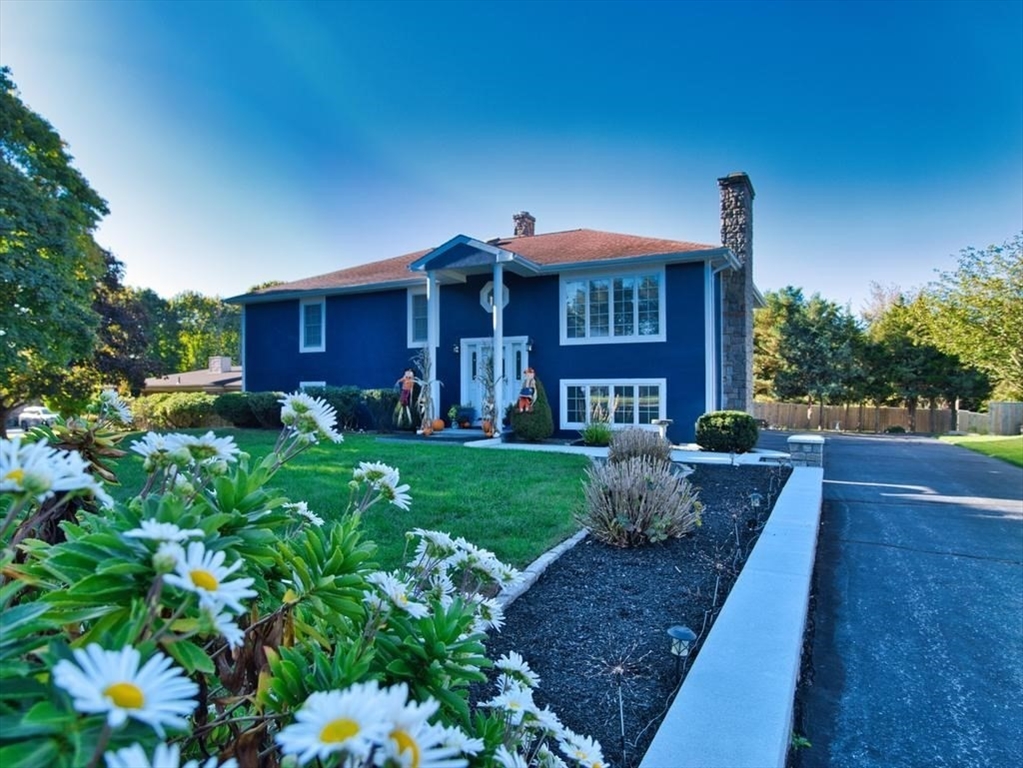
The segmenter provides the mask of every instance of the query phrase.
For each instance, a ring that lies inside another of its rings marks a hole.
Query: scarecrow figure
[[[535,372],[533,368],[527,367],[523,373],[522,387],[519,394],[517,407],[519,413],[528,412],[532,411],[536,398],[536,387]]]
[[[396,408],[395,421],[399,428],[407,428],[412,426],[412,418],[411,409],[414,390],[417,380],[412,369],[406,369],[403,375],[395,384],[395,386],[400,386],[400,394],[398,404]]]

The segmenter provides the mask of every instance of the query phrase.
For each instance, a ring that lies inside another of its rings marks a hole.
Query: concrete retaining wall
[[[822,496],[823,468],[795,466],[758,541],[641,764],[641,768],[784,768],[792,733],[793,708],[816,551]]]

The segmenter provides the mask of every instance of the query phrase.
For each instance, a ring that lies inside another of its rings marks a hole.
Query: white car
[[[22,410],[18,417],[18,426],[23,429],[27,429],[41,425],[52,425],[58,417],[58,414],[43,406],[28,406]]]

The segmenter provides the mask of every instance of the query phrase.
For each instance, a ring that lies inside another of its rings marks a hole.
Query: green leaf
[[[197,672],[208,674],[215,674],[215,667],[213,661],[204,651],[192,642],[186,640],[182,640],[164,645],[165,650],[190,674]]]

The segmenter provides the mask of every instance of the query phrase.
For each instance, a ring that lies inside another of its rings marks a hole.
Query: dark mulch
[[[558,559],[530,590],[508,607],[506,626],[488,642],[489,655],[495,659],[512,649],[518,651],[542,679],[535,698],[541,706],[549,704],[571,730],[599,739],[606,759],[620,767],[638,765],[678,687],[679,679],[665,630],[678,623],[694,629],[702,643],[791,470],[781,467],[699,465],[689,478],[699,489],[704,508],[702,526],[684,538],[635,549],[612,548],[588,537]],[[758,509],[750,503],[754,492],[763,498]],[[620,718],[624,717],[624,758]]]

